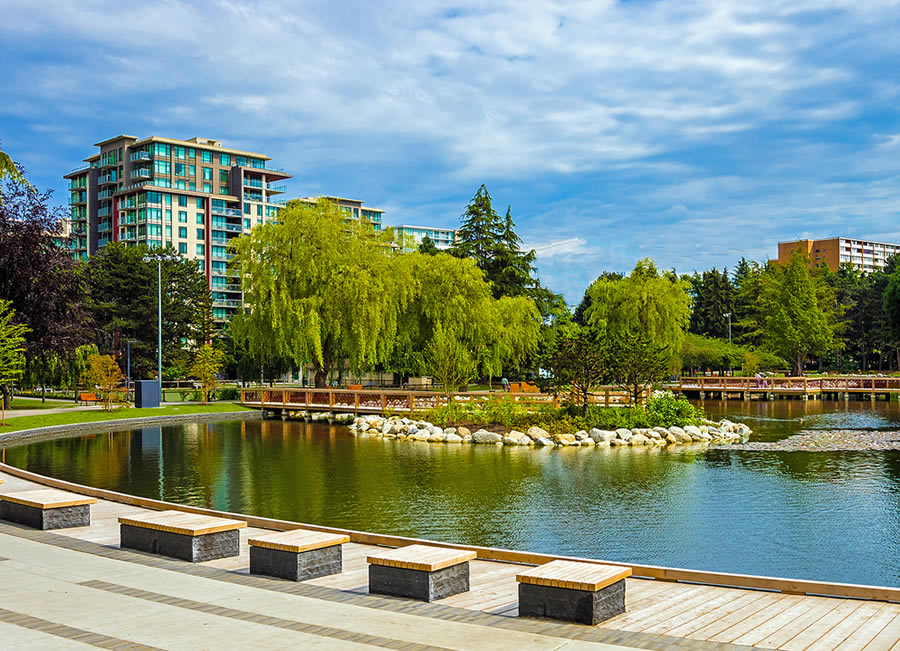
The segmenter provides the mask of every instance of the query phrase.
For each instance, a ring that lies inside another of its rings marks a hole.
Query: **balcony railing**
[[[149,168],[142,168],[140,169],[136,169],[131,171],[130,176],[132,178],[147,178],[151,177],[152,173]]]
[[[86,177],[80,177],[80,181],[74,181],[70,182],[68,188],[70,191],[75,190],[86,189],[87,185],[86,181]]]
[[[244,192],[244,200],[249,201],[262,202],[263,200],[262,194],[248,193]]]
[[[285,206],[288,201],[287,199],[279,198],[272,198],[270,197],[267,202],[267,203],[279,206]]]
[[[269,192],[273,192],[282,193],[286,191],[286,185],[277,185],[270,183],[265,186]]]
[[[239,233],[243,231],[243,227],[241,225],[233,224],[221,224],[213,223],[211,227],[212,230],[216,230],[232,232],[237,232]]]
[[[248,179],[244,178],[244,185],[250,187],[263,188],[264,186],[262,180],[252,179]]]
[[[227,253],[225,254],[211,254],[210,259],[216,261],[230,261],[234,258],[234,254]]]
[[[111,209],[108,207],[103,207],[98,209],[97,214],[97,215],[101,217],[106,216],[110,216],[111,214]]]
[[[98,178],[98,184],[101,185],[113,184],[117,182],[117,179],[114,174],[106,174],[108,175],[103,175]]]
[[[142,151],[138,152],[135,152],[130,155],[130,161],[134,162],[135,161],[150,161],[151,157],[150,153],[146,151]]]
[[[224,216],[241,217],[242,215],[241,211],[237,209],[232,208],[212,207],[211,210],[211,214],[216,215]]]
[[[106,221],[105,221],[98,223],[98,233],[106,232],[111,230],[111,223]]]
[[[113,195],[113,190],[102,190],[97,193],[97,197],[102,200],[111,198]]]
[[[119,209],[127,209],[136,207],[136,203],[134,199],[127,200],[123,199],[118,202]]]
[[[243,307],[243,302],[239,300],[219,299],[213,298],[212,302],[214,306],[237,307]]]
[[[212,286],[212,291],[217,292],[242,292],[240,284],[228,284],[224,285]]]

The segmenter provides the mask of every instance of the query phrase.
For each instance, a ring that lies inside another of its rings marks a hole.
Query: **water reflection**
[[[7,462],[30,470],[109,489],[212,508],[336,526],[478,544],[702,569],[893,585],[898,585],[900,457],[898,453],[800,453],[660,448],[538,449],[416,443],[351,438],[344,428],[270,421],[197,424],[68,438],[8,448]],[[775,440],[806,428],[847,418],[861,425],[887,428],[900,422],[900,409],[892,402],[830,410],[819,403],[707,403],[709,414],[747,421],[761,437]]]

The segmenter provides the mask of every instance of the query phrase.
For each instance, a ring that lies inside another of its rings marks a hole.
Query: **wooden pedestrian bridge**
[[[241,404],[248,407],[254,407],[286,417],[307,413],[354,414],[415,413],[424,412],[452,404],[472,405],[500,400],[508,400],[531,410],[546,406],[558,407],[562,399],[559,395],[532,392],[507,392],[503,393],[484,391],[446,393],[433,391],[389,389],[297,388],[275,388],[241,389]],[[617,407],[631,404],[630,396],[619,387],[597,387],[591,396],[591,403],[602,407]]]
[[[699,376],[679,378],[678,382],[667,384],[666,388],[691,398],[741,399],[745,400],[756,399],[795,398],[804,399],[817,398],[848,399],[891,399],[891,396],[900,395],[900,377],[854,376],[778,377],[751,377]]]

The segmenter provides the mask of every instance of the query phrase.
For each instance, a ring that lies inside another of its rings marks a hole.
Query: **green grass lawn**
[[[19,410],[42,409],[71,408],[77,407],[79,403],[71,401],[48,400],[42,403],[40,399],[20,397],[14,397],[9,411]]]
[[[76,411],[41,415],[18,417],[8,420],[6,426],[0,426],[0,434],[15,431],[33,428],[68,424],[83,423],[154,416],[165,416],[247,411],[253,410],[235,403],[212,403],[208,405],[199,404],[177,405],[155,408],[147,408],[143,409],[127,408],[121,409],[111,412],[104,412],[100,410],[84,411]]]

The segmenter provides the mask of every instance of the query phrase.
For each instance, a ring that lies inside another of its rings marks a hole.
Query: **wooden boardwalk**
[[[677,383],[666,384],[666,388],[690,397],[718,397],[724,399],[735,397],[742,399],[778,397],[790,397],[813,398],[828,396],[838,399],[848,399],[852,396],[874,399],[879,396],[889,399],[894,395],[900,395],[900,377],[847,376],[795,377],[769,377],[765,378],[714,376],[701,376],[697,377],[681,377]]]
[[[416,391],[393,389],[343,389],[321,388],[287,388],[241,389],[241,405],[284,413],[297,412],[317,412],[363,414],[402,413],[415,413],[445,406],[451,401],[455,403],[469,404],[506,399],[530,409],[550,405],[559,407],[561,396],[531,392],[516,393],[478,392],[459,392],[449,395],[435,391]],[[613,387],[598,387],[590,397],[591,402],[599,406],[610,407],[630,405],[630,398],[626,391]]]
[[[900,649],[900,603],[874,600],[825,597],[629,577],[626,592],[626,611],[596,628],[622,632],[621,644],[641,648],[642,640],[661,639],[681,639],[779,649],[862,649],[875,650]],[[471,562],[471,591],[441,600],[438,604],[498,616],[492,626],[502,626],[505,619],[512,625],[524,620],[508,620],[517,616],[517,587],[515,576],[523,564],[480,559]],[[100,498],[93,510],[91,526],[52,532],[59,535],[109,548],[117,548],[119,540],[117,517],[145,513],[147,508]],[[384,547],[352,542],[344,545],[344,570],[341,574],[312,580],[304,583],[358,595],[367,595],[367,555]],[[241,530],[241,553],[238,557],[199,564],[232,573],[247,574],[249,565],[248,538],[268,531],[252,524],[257,520],[249,518],[252,526]],[[0,475],[5,482],[0,490],[6,492],[38,487],[35,483],[21,477],[22,471],[10,469]],[[899,599],[900,592],[892,589],[873,589],[871,593],[874,597]],[[800,589],[810,589],[807,583],[795,582]],[[573,631],[586,629],[575,625],[562,625],[572,627]],[[759,578],[760,585],[768,585],[765,579]]]

